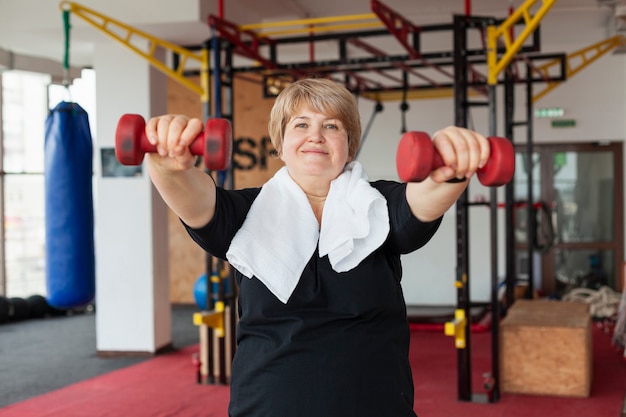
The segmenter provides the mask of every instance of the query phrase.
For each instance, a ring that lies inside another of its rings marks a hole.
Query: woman
[[[230,416],[323,417],[336,416],[413,416],[413,383],[408,357],[409,331],[401,285],[400,255],[420,248],[435,234],[443,216],[465,189],[468,181],[448,181],[470,178],[489,158],[489,144],[484,136],[462,128],[448,127],[434,134],[433,143],[447,165],[432,172],[429,178],[421,183],[369,182],[359,163],[353,160],[359,146],[361,131],[357,104],[349,90],[329,80],[308,78],[294,82],[279,95],[270,114],[269,131],[273,145],[285,166],[261,188],[228,191],[216,186],[210,176],[195,168],[188,146],[203,128],[202,121],[174,114],[151,119],[146,126],[147,137],[159,150],[147,159],[152,182],[198,244],[214,256],[228,260],[234,268],[239,290],[238,346],[232,367]]]

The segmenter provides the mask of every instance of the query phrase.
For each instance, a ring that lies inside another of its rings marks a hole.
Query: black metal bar
[[[229,312],[229,319],[228,324],[230,332],[229,334],[230,338],[230,348],[229,352],[230,356],[229,359],[232,363],[235,353],[237,346],[237,342],[236,333],[238,312],[237,309],[237,290],[233,267],[232,269],[230,267],[228,280],[229,284],[228,300]]]
[[[205,63],[206,67],[206,72],[200,71],[197,74],[201,77],[201,81],[205,84],[208,91],[205,92],[205,97],[202,101],[202,112],[204,120],[208,120],[211,116],[211,99],[210,99],[212,91],[210,87],[211,73],[209,69],[210,67],[210,60],[209,55],[211,43],[210,42],[206,42],[202,45],[202,49],[206,58],[207,62]],[[173,55],[178,59],[178,53]]]
[[[390,62],[400,62],[405,65],[415,68],[427,68],[434,64],[438,66],[454,66],[451,51],[439,51],[435,52],[424,53],[420,59],[413,58],[408,54],[379,56],[355,57],[342,59],[338,58],[308,62],[278,63],[271,69],[254,65],[236,67],[236,72],[271,72],[276,73],[287,70],[305,70],[316,69],[320,71],[327,70],[337,71],[340,68],[348,68],[355,71],[365,64],[382,64]],[[478,49],[474,50],[467,50],[466,55],[469,62],[475,64],[485,64],[487,59],[483,49]],[[563,54],[530,55],[527,59],[534,60],[561,59]],[[554,76],[549,80],[561,81],[563,76]],[[534,80],[544,82],[547,78],[538,77]],[[397,69],[397,67],[390,67],[384,69]],[[423,61],[429,61],[427,64]],[[364,71],[370,71],[369,68]]]
[[[215,384],[215,368],[213,350],[213,339],[214,333],[213,329],[207,326],[207,373],[206,384]],[[210,286],[210,281],[208,281],[206,286]]]
[[[402,71],[403,89],[402,96],[402,100],[400,104],[401,116],[401,132],[402,134],[406,133],[407,129],[406,124],[406,114],[409,109],[409,105],[407,101],[408,83],[408,75],[406,71]]]
[[[528,81],[526,84],[527,105],[526,106],[527,131],[526,144],[527,178],[528,182],[527,187],[527,252],[528,282],[526,298],[533,298],[534,290],[534,243],[536,239],[536,218],[533,203],[534,198],[533,193],[533,134],[532,136],[533,125],[532,82]]]
[[[222,80],[221,85],[224,92],[224,106],[225,111],[222,117],[227,118],[231,123],[233,127],[235,122],[234,117],[234,82],[233,59],[234,55],[233,50],[233,46],[230,42],[223,41],[221,46],[224,51],[224,64],[220,71]],[[231,160],[225,174],[224,188],[233,189],[235,188],[233,164],[233,156],[231,153]]]
[[[223,385],[227,385],[226,366],[226,360],[225,333],[222,337],[218,337],[218,349],[219,383]],[[225,286],[222,274],[224,267],[225,261],[219,259],[218,264],[218,269],[217,273],[218,279],[218,295],[217,299],[222,302],[225,309],[226,302]],[[224,320],[222,332],[225,332],[227,324]],[[223,313],[225,318],[225,311]]]
[[[269,46],[270,50],[270,60],[274,62],[278,61],[277,60],[277,48],[276,44],[273,44]]]
[[[224,51],[224,64],[221,69],[222,87],[224,94],[224,107],[225,111],[222,117],[224,117],[231,121],[231,125],[234,125],[234,118],[233,65],[233,49],[230,42],[223,42],[221,46]],[[226,372],[226,362],[227,358],[226,351],[226,334],[218,339],[219,359],[219,383],[225,386],[228,382]],[[226,277],[222,276],[225,269],[225,261],[220,260],[218,272],[219,280],[219,300],[224,304],[224,317],[223,330],[225,333],[230,324],[226,322],[226,306],[230,304],[227,299],[225,284]],[[232,160],[224,174],[225,178],[223,186],[230,189],[235,189],[233,165]],[[232,314],[228,317],[232,320]],[[235,345],[231,344],[231,348]],[[232,358],[232,352],[230,357]]]
[[[386,29],[375,29],[351,32],[329,33],[277,38],[271,40],[278,45],[283,44],[304,43],[308,43],[312,41],[330,41],[339,39],[362,38],[381,36],[390,37],[390,32]],[[433,32],[439,32],[452,31],[454,28],[454,23],[443,23],[437,24],[422,25],[418,26],[420,33]],[[466,16],[468,23],[468,27],[476,23],[482,23],[487,18],[478,16]],[[530,51],[538,51],[537,43],[529,46],[525,44],[524,49]],[[497,19],[489,18],[497,24],[503,23],[506,19]],[[524,21],[517,24],[523,25]]]
[[[497,188],[491,186],[490,193],[490,247],[491,269],[490,291],[491,311],[492,316],[491,325],[491,378],[493,386],[489,387],[488,398],[489,402],[496,402],[499,398],[498,388],[499,374],[498,370],[499,354],[499,301],[498,296],[499,284],[498,271],[499,273],[498,250],[498,197]],[[493,85],[489,87],[489,132],[490,136],[497,136],[496,91],[496,86]]]
[[[505,185],[505,246],[506,250],[505,254],[506,262],[505,289],[505,298],[506,302],[505,311],[512,303],[514,299],[514,292],[516,280],[515,257],[514,214],[513,206],[514,194],[513,182]],[[504,119],[505,137],[512,141],[514,140],[514,127],[521,124],[514,121],[515,97],[515,91],[513,77],[509,69],[505,72],[504,81]]]
[[[489,106],[491,105],[489,101],[485,101],[477,102],[476,101],[472,102],[473,101],[469,101],[466,103],[468,107],[476,107]]]
[[[239,45],[235,51],[240,51],[250,58],[256,58],[267,65],[232,68],[233,72],[262,72],[273,75],[286,74],[296,77],[309,73],[326,74],[350,71],[355,73],[369,71],[382,71],[398,69],[396,64],[379,67],[372,65],[385,65],[385,63],[398,63],[407,64],[413,68],[440,68],[446,65],[454,65],[451,51],[445,51],[424,53],[420,50],[421,34],[426,32],[449,31],[454,28],[454,24],[436,24],[420,26],[407,22],[411,29],[411,51],[407,54],[393,57],[385,56],[378,56],[363,58],[349,58],[340,51],[340,59],[312,62],[278,63],[278,46],[288,44],[337,41],[344,44],[349,39],[391,36],[390,28],[338,33],[310,34],[301,36],[264,39],[263,48],[267,48],[269,59],[262,55],[258,46],[251,41],[244,41],[231,32],[237,31],[237,25],[212,16],[209,20],[217,37],[223,29],[225,38],[236,39]],[[487,20],[491,24],[499,24],[507,20],[472,16],[465,16],[466,26],[465,30],[484,27]],[[486,63],[486,54],[484,48],[468,50],[467,45],[464,51],[465,59],[471,62]],[[523,45],[517,55],[539,52],[539,34],[534,32],[531,45]],[[389,91],[394,88],[399,91],[408,87],[399,85],[381,88],[364,88],[361,84],[358,88],[363,92]],[[552,81],[560,81],[565,79],[565,57],[562,53],[561,64],[563,74]],[[551,55],[529,56],[525,59],[549,59]],[[426,85],[421,87],[441,88],[441,82],[436,85]],[[253,31],[246,31],[247,35],[260,39]],[[546,82],[546,78],[538,77],[532,79],[538,82]],[[189,50],[197,49],[197,46],[186,46]],[[481,83],[468,83],[467,85],[481,86]],[[505,52],[504,47],[499,47],[498,52]],[[186,76],[194,73],[192,71],[185,71]],[[180,61],[175,57],[176,66]],[[417,86],[410,85],[411,90]],[[349,77],[354,80],[354,74]],[[516,24],[524,24],[520,21]]]
[[[457,349],[458,375],[458,400],[463,401],[472,401],[471,378],[471,323],[469,283],[469,263],[468,234],[469,230],[468,211],[468,195],[467,190],[459,198],[456,205],[457,265],[456,281],[457,285],[457,308],[465,310],[466,324],[465,328],[466,338],[466,345],[464,349]],[[465,52],[467,43],[466,22],[465,16],[455,15],[454,20],[454,75],[455,79],[454,92],[455,126],[467,127],[468,123],[467,106],[467,78],[468,67]]]
[[[339,33],[327,33],[302,36],[285,37],[273,39],[279,45],[283,44],[306,43],[312,41],[330,41],[340,39],[361,38],[365,38],[382,36],[389,37],[390,35],[389,31],[385,28],[383,29],[377,29]],[[420,28],[422,32],[427,32],[448,31],[452,29],[452,24],[434,24],[422,26]]]
[[[338,49],[339,61],[344,63],[348,60],[347,45],[345,40],[340,40],[338,44]]]
[[[213,113],[214,117],[221,118],[222,116],[223,107],[222,100],[221,69],[222,69],[221,56],[222,51],[220,38],[216,35],[212,40],[213,64],[214,64],[213,71],[214,98]]]

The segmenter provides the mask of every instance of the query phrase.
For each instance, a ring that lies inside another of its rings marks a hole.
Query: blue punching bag
[[[85,305],[93,300],[95,293],[95,274],[94,231],[92,187],[93,148],[88,116],[85,110],[77,104],[63,101],[50,111],[46,121],[45,144],[46,256],[46,278],[48,303],[55,308],[68,309]]]

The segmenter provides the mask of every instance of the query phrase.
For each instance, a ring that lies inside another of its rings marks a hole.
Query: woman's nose
[[[323,140],[322,128],[318,127],[311,127],[309,131],[308,138],[309,142],[310,141],[318,142]]]

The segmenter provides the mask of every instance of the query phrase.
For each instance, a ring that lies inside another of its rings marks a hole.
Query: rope
[[[407,84],[407,75],[405,71],[403,74],[404,83],[404,87],[402,95],[402,101],[400,105],[401,114],[402,120],[401,133],[403,134],[407,132],[406,121],[406,112],[408,111],[409,107],[407,100],[408,85]]]
[[[365,128],[361,138],[360,145],[355,155],[355,159],[357,159],[359,154],[368,135],[372,125],[375,117],[378,113],[382,112],[384,108],[382,104],[383,103],[377,102]]]
[[[563,296],[563,301],[572,302],[582,302],[590,304],[590,312],[593,318],[609,318],[613,317],[617,314],[621,296],[619,293],[606,286],[602,286],[600,289],[596,290],[585,288],[577,288],[572,290]]]
[[[70,10],[63,10],[62,15],[64,27],[65,42],[65,46],[63,64],[63,72],[64,76],[63,83],[67,88],[70,83],[69,78],[70,80],[69,71],[70,67],[69,62],[70,38],[70,27],[71,29],[70,20]]]

